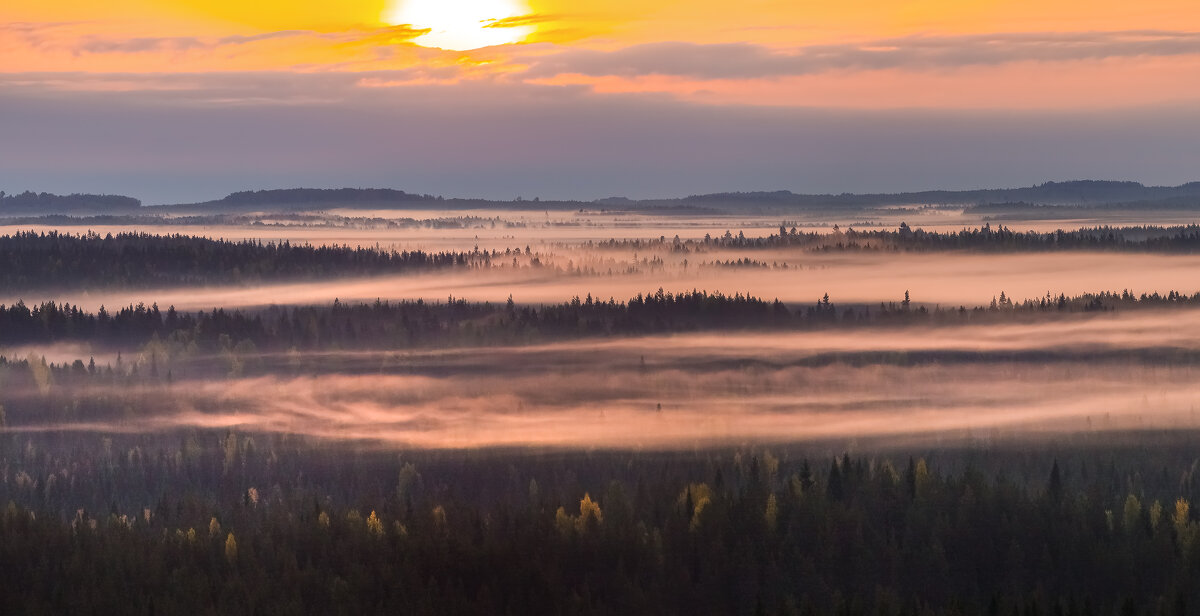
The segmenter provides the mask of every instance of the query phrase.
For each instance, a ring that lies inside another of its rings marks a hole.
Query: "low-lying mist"
[[[294,341],[256,347],[232,329],[224,345],[195,346],[201,327],[187,327],[182,338],[90,346],[59,327],[42,339],[55,343],[0,350],[9,359],[33,361],[0,364],[0,418],[9,432],[143,433],[207,428],[296,434],[398,447],[682,448],[748,442],[868,438],[907,439],[984,439],[1008,435],[1196,427],[1200,310],[1182,307],[1092,314],[1041,314],[991,324],[859,325],[852,319],[828,328],[706,332],[637,337],[626,327],[596,339],[583,329],[555,333],[572,341],[502,346],[366,350],[363,341],[340,349],[330,342],[285,351]],[[1002,292],[1016,300],[1129,289],[1137,293],[1200,292],[1200,255],[1129,252],[920,252],[812,250],[780,243],[747,248],[743,243],[601,242],[612,237],[655,239],[675,232],[686,240],[753,222],[747,237],[761,237],[778,229],[765,217],[741,221],[716,215],[684,217],[557,212],[542,219],[526,212],[493,227],[383,229],[286,226],[179,227],[181,233],[417,249],[496,250],[476,267],[449,267],[365,278],[315,274],[284,283],[122,289],[120,276],[95,289],[0,290],[0,304],[54,300],[92,311],[143,303],[189,311],[419,299],[440,303],[449,298],[533,306],[586,297],[622,300],[659,289],[679,293],[696,289],[780,300],[802,309],[828,294],[837,308],[871,306],[911,297],[914,306],[983,307]],[[470,318],[471,328],[496,327],[497,315]],[[927,214],[950,228],[957,214],[940,211]],[[494,344],[545,339],[516,332]],[[41,359],[54,364],[81,363],[62,369],[59,383]],[[453,344],[481,344],[482,337],[458,336]],[[152,345],[164,354],[148,359],[137,354]],[[171,356],[167,349],[195,347],[189,356]],[[83,367],[93,357],[108,373]],[[313,311],[313,333],[327,313]],[[338,322],[334,326],[351,330],[364,322]],[[145,230],[163,234],[171,228],[150,224]],[[32,375],[5,380],[21,369]],[[123,364],[111,354],[124,349]]]
[[[757,259],[789,262],[788,268],[738,267],[710,268],[670,263],[661,266],[645,265],[634,254],[616,257],[616,267],[597,271],[567,269],[568,262],[576,266],[586,262],[587,255],[572,253],[573,259],[558,253],[546,267],[501,267],[366,278],[335,279],[251,286],[221,286],[95,291],[66,290],[38,292],[0,291],[0,303],[64,301],[88,310],[144,303],[185,310],[327,303],[338,297],[342,302],[407,299],[442,301],[451,296],[472,301],[504,302],[510,296],[522,304],[556,303],[572,296],[625,299],[661,288],[675,292],[699,290],[748,293],[762,298],[808,304],[829,293],[834,302],[867,304],[900,300],[908,290],[914,302],[950,306],[983,306],[1002,291],[1017,299],[1108,290],[1165,293],[1173,289],[1190,295],[1200,290],[1193,273],[1200,270],[1200,256],[1100,253],[976,254],[906,254],[902,253],[755,255]]]
[[[1017,325],[955,326],[774,333],[692,334],[429,351],[288,353],[259,355],[257,372],[245,377],[179,380],[161,385],[75,387],[53,384],[25,391],[9,390],[9,431],[65,431],[113,433],[165,432],[198,428],[284,433],[375,443],[384,447],[451,448],[510,447],[674,449],[726,444],[861,438],[975,440],[1034,434],[1198,427],[1199,373],[1192,359],[1200,347],[1200,311],[1179,310],[1110,314]],[[80,396],[107,400],[112,412],[48,422],[21,412],[40,403],[66,406]]]

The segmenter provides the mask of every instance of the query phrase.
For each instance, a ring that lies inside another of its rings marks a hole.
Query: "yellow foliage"
[[[603,516],[599,505],[593,501],[587,492],[580,503],[580,514],[576,522],[576,526],[580,532],[584,532],[587,528],[590,520],[594,520],[597,525],[603,523]]]
[[[318,517],[318,525],[324,528],[329,528],[331,523],[330,518],[326,512],[322,511]]]
[[[238,555],[238,545],[233,533],[231,531],[227,537],[225,544],[225,558],[232,564],[236,563]]]
[[[1140,523],[1142,508],[1140,501],[1133,494],[1129,494],[1124,504],[1123,517],[1123,525],[1127,532],[1132,531],[1137,528]]]
[[[215,517],[212,517],[210,521],[209,528],[209,533],[210,537],[214,537],[218,536],[221,532],[221,525]]]
[[[1181,498],[1175,502],[1175,515],[1171,515],[1171,520],[1175,525],[1175,537],[1185,558],[1192,549],[1192,544],[1195,540],[1196,528],[1192,521],[1192,515],[1190,515],[1190,507],[1186,498]]]
[[[1176,501],[1174,513],[1172,519],[1177,531],[1182,535],[1187,528],[1190,520],[1190,506],[1188,501],[1181,497]]]
[[[384,532],[383,526],[381,521],[373,509],[366,521],[366,525],[368,532],[377,536],[382,536]]]
[[[598,503],[592,500],[586,492],[584,497],[580,502],[580,514],[576,516],[569,515],[562,506],[555,511],[555,527],[564,535],[569,534],[573,530],[580,533],[585,533],[591,524],[599,525],[603,523],[603,514]]]
[[[1196,534],[1196,526],[1190,520],[1190,506],[1187,500],[1183,498],[1179,498],[1176,502],[1174,515],[1171,517],[1176,531],[1177,541],[1182,552],[1186,557],[1192,549],[1192,545]]]
[[[570,515],[566,513],[564,507],[558,507],[555,514],[555,525],[559,532],[565,535],[570,533],[574,526],[574,520]]]
[[[768,497],[764,514],[765,521],[769,530],[773,531],[777,528],[778,514],[778,506],[777,499],[774,493],[771,493]]]
[[[924,458],[919,458],[915,464],[914,472],[917,491],[919,493],[923,493],[929,482],[929,473],[928,466]]]
[[[694,531],[699,527],[701,512],[712,502],[712,492],[710,487],[704,483],[692,483],[681,493],[677,502],[680,507],[686,509],[687,500],[690,495],[692,506],[692,511],[685,511],[684,514],[690,514],[689,528]]]

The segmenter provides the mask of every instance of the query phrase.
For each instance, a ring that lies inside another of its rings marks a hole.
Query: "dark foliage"
[[[82,213],[124,212],[138,209],[142,205],[139,200],[129,197],[114,195],[76,194],[66,195],[59,195],[48,193],[36,193],[28,191],[17,194],[7,194],[0,190],[0,215],[25,214],[45,214],[69,212]]]
[[[1052,295],[1015,302],[1002,292],[989,306],[933,308],[913,304],[909,299],[877,305],[838,307],[827,294],[810,305],[790,307],[777,300],[770,301],[748,295],[698,291],[671,293],[660,290],[623,301],[576,297],[565,303],[540,306],[480,303],[451,298],[446,302],[402,301],[347,304],[339,301],[323,306],[280,306],[257,310],[214,310],[189,313],[142,304],[92,313],[73,305],[48,302],[30,307],[22,302],[7,306],[0,304],[0,346],[75,341],[112,349],[136,349],[154,339],[186,345],[194,343],[204,351],[219,351],[221,340],[249,341],[262,350],[342,348],[399,348],[520,343],[589,336],[613,336],[706,330],[782,329],[1007,322],[1066,317],[1072,314],[1155,308],[1188,308],[1200,305],[1200,294],[1186,295],[1171,290],[1167,295],[1105,292],[1069,297]]]
[[[434,196],[407,193],[403,191],[391,189],[357,189],[353,188],[327,189],[294,188],[235,192],[214,203],[234,205],[322,204],[347,204],[437,200]]]
[[[758,249],[792,247],[810,251],[865,251],[920,252],[969,251],[996,253],[1012,252],[1097,251],[1169,253],[1200,253],[1200,225],[1161,227],[1154,226],[1085,228],[1071,231],[1037,232],[1018,232],[1002,226],[992,227],[989,223],[980,228],[946,232],[915,229],[903,222],[896,230],[869,229],[837,229],[832,233],[798,231],[795,225],[788,229],[786,221],[780,227],[778,232],[764,237],[747,237],[743,231],[735,235],[729,231],[718,237],[707,236],[701,240],[659,239],[634,239],[608,240],[588,245],[603,249],[664,249],[679,253],[704,252],[713,248],[730,249]]]
[[[6,472],[0,498],[11,503],[0,515],[0,609],[6,613],[268,614],[527,614],[692,613],[715,614],[1194,614],[1200,607],[1192,590],[1200,580],[1200,529],[1188,505],[1198,486],[1185,436],[1154,435],[1155,450],[1104,441],[1032,455],[1026,450],[941,450],[933,461],[903,454],[808,459],[804,451],[750,451],[679,454],[382,453],[312,444],[288,437],[195,432],[174,441],[144,437],[105,439],[100,445],[80,446],[68,436],[6,439],[2,451]]]
[[[54,232],[44,233],[24,232],[9,236],[0,236],[0,286],[12,289],[33,289],[71,287],[98,288],[132,286],[179,286],[224,283],[250,283],[276,280],[404,273],[433,268],[485,265],[491,261],[490,253],[476,251],[467,253],[408,251],[390,251],[344,246],[318,246],[242,241],[215,240],[185,235],[155,235],[138,233],[70,235]]]

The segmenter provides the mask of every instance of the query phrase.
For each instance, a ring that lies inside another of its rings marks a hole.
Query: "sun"
[[[531,25],[505,26],[503,21],[528,15],[532,12],[522,0],[399,0],[390,7],[383,18],[386,22],[397,25],[407,24],[420,29],[429,28],[430,32],[415,39],[415,43],[425,46],[461,51],[496,45],[515,43],[523,40],[535,30]]]

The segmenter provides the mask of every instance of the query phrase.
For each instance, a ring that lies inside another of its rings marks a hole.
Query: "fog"
[[[247,370],[205,380],[187,362],[220,362],[214,357],[175,358],[173,383],[112,388],[41,383],[34,391],[3,391],[28,406],[50,396],[52,408],[72,408],[70,400],[102,398],[126,410],[58,421],[10,412],[6,430],[136,433],[206,428],[295,434],[397,447],[685,448],[746,442],[870,438],[990,439],[1002,436],[1195,427],[1200,392],[1194,359],[1200,352],[1200,310],[1181,309],[1069,315],[1039,314],[989,325],[865,326],[806,331],[742,331],[576,340],[533,345],[430,350],[334,350],[245,355]],[[143,303],[189,311],[355,301],[461,299],[536,305],[584,297],[625,299],[657,290],[740,293],[807,306],[828,292],[835,305],[899,302],[907,291],[916,305],[948,307],[986,305],[1003,291],[1015,300],[1108,291],[1200,293],[1200,256],[1111,252],[971,253],[812,252],[797,248],[739,250],[702,247],[676,253],[669,245],[597,247],[590,242],[612,238],[701,237],[746,227],[748,236],[772,233],[779,223],[767,217],[659,216],[606,213],[508,211],[497,215],[516,226],[458,228],[208,227],[144,226],[144,232],[188,232],[213,237],[363,245],[409,250],[501,250],[489,267],[425,270],[414,274],[203,287],[62,289],[46,291],[0,290],[0,303],[63,301],[91,310]],[[61,364],[95,355],[85,343],[0,349],[7,358],[40,357]],[[746,258],[756,265],[731,267],[721,262]],[[962,214],[939,212],[949,226]],[[127,352],[126,366],[140,360]]]
[[[29,422],[10,425],[8,430],[138,433],[200,428],[295,434],[397,447],[438,448],[533,446],[537,447],[674,449],[749,442],[869,438],[929,438],[976,441],[1024,435],[1199,427],[1200,370],[1177,354],[1200,351],[1200,311],[1174,310],[1076,317],[1027,324],[892,328],[873,327],[815,332],[696,334],[573,341],[529,346],[374,352],[339,351],[257,356],[261,374],[244,378],[182,379],[170,385],[88,390],[80,395],[127,396],[140,409],[119,419],[97,418],[62,423]]]
[[[777,231],[782,221],[806,231],[830,232],[834,225],[864,229],[894,229],[902,223],[930,231],[949,232],[986,225],[1002,225],[1016,231],[1049,232],[1099,226],[1184,225],[1197,223],[1197,217],[1186,211],[1090,210],[1080,217],[1065,219],[1039,219],[1019,218],[995,220],[954,207],[930,207],[920,204],[863,211],[851,209],[841,214],[797,208],[779,208],[773,212],[669,211],[613,211],[600,204],[580,204],[580,210],[491,208],[454,210],[333,208],[304,214],[316,216],[316,220],[300,222],[265,213],[248,215],[265,224],[180,224],[169,215],[159,224],[92,224],[88,220],[30,224],[12,224],[0,215],[0,235],[22,231],[114,234],[124,232],[192,235],[214,239],[276,241],[318,245],[344,245],[402,250],[444,250],[501,249],[528,245],[539,250],[614,239],[650,239],[679,237],[685,241],[742,232],[748,237],[764,237]],[[390,220],[406,226],[388,226]],[[205,215],[203,209],[187,213]]]
[[[91,359],[95,359],[99,363],[107,363],[115,360],[116,353],[106,349],[94,349],[91,344],[80,342],[63,342],[47,345],[31,345],[9,346],[0,345],[0,356],[14,360],[24,359],[32,356],[53,363],[71,363],[77,359],[82,360],[85,364]]]
[[[183,288],[29,292],[0,289],[0,303],[64,301],[92,310],[144,303],[188,311],[289,304],[326,304],[337,298],[342,301],[407,300],[445,301],[448,296],[475,301],[504,302],[510,295],[521,304],[561,303],[575,296],[622,300],[661,288],[674,292],[701,290],[744,293],[785,302],[809,304],[828,292],[835,304],[899,301],[908,290],[914,302],[947,307],[986,305],[1002,291],[1016,299],[1128,289],[1137,293],[1178,291],[1191,294],[1199,291],[1200,256],[1106,253],[957,254],[754,252],[752,258],[787,264],[787,268],[710,267],[704,264],[717,259],[736,258],[732,252],[682,255],[690,260],[687,268],[667,260],[661,267],[647,266],[640,260],[657,255],[650,253],[563,250],[544,257],[548,267],[528,267],[525,257],[516,269],[500,259],[494,268],[474,270],[451,269],[430,273],[354,279],[337,279],[276,284]],[[568,263],[577,268],[593,266],[595,271],[564,271]]]
[[[290,378],[265,377],[231,382],[194,384],[177,398],[180,408],[133,420],[14,426],[13,431],[149,432],[195,427],[290,433],[323,438],[362,440],[397,447],[442,448],[506,446],[680,448],[751,441],[793,441],[884,436],[964,438],[968,432],[985,439],[1027,432],[1032,433],[1197,427],[1195,371],[1091,367],[1078,363],[1049,369],[1006,365],[894,367],[831,367],[716,371],[699,377],[685,372],[659,369],[640,376],[618,373],[600,378],[574,372],[498,380],[478,377],[327,376]]]

